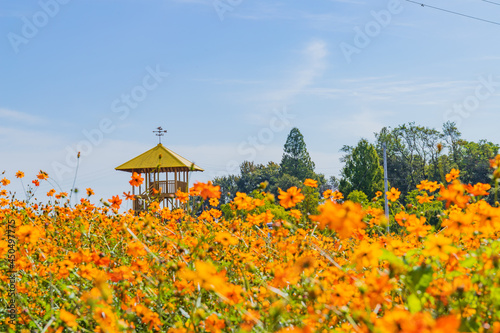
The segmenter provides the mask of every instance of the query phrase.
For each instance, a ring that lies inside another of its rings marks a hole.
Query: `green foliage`
[[[279,188],[286,191],[289,188],[295,186],[299,188],[302,186],[302,182],[297,178],[294,176],[287,174],[283,174],[277,179],[275,183],[270,185],[270,190],[272,194],[278,195],[278,188]]]
[[[240,166],[240,175],[231,175],[220,177],[216,177],[213,181],[214,185],[221,185],[221,204],[227,203],[235,197],[237,192],[250,193],[259,187],[261,183],[267,183],[267,191],[276,196],[279,194],[278,189],[286,190],[291,187],[295,186],[301,188],[305,179],[309,178],[317,181],[319,190],[323,191],[329,188],[334,189],[338,187],[338,182],[335,177],[331,177],[328,181],[323,174],[316,174],[314,171],[314,163],[311,159],[307,151],[303,136],[297,128],[292,129],[284,146],[283,160],[280,165],[272,161],[265,164],[256,164],[251,161],[244,161]]]
[[[454,123],[450,122],[445,123],[441,131],[423,126],[418,126],[413,123],[404,124],[392,129],[384,127],[380,132],[375,134],[377,151],[381,160],[383,156],[383,142],[387,147],[387,159],[388,179],[392,186],[399,189],[402,193],[402,201],[408,203],[407,195],[423,180],[444,182],[444,175],[454,168],[459,169],[461,173],[460,177],[463,182],[472,184],[479,183],[491,183],[489,161],[498,153],[499,145],[483,140],[477,142],[471,142],[461,139],[461,134]]]
[[[309,215],[315,215],[319,214],[318,207],[320,200],[320,194],[318,188],[314,188],[305,186],[303,186],[302,191],[305,197],[305,198],[297,207],[302,213],[305,218]]]
[[[367,205],[369,201],[367,196],[364,192],[357,190],[355,190],[348,194],[347,200],[349,200],[353,202],[362,204],[363,206]]]
[[[426,202],[420,203],[417,197],[422,196],[425,192],[416,189],[408,193],[406,197],[407,209],[407,213],[416,215],[419,217],[424,216],[429,224],[435,226],[439,226],[440,222],[440,215],[442,214],[444,207],[444,202],[433,199],[431,202]]]
[[[383,190],[383,169],[380,163],[375,147],[365,139],[361,139],[358,143],[356,147],[344,146],[342,150],[345,154],[342,159],[345,164],[341,172],[342,176],[339,186],[342,193],[348,196],[352,191],[357,190],[364,192],[368,197],[374,197],[376,191]]]
[[[301,181],[303,181],[307,178],[314,179],[315,175],[314,171],[315,165],[311,159],[307,150],[303,135],[299,132],[298,128],[293,128],[290,132],[284,147],[284,152],[280,166],[280,174],[287,174],[295,177]]]
[[[219,184],[221,193],[220,203],[223,204],[227,203],[232,200],[238,191],[238,186],[237,182],[239,178],[234,175],[227,175],[229,176],[216,177],[213,181],[214,186]]]

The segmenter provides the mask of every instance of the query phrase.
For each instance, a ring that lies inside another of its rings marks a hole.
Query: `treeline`
[[[278,196],[278,187],[285,190],[293,186],[300,188],[303,186],[303,182],[306,178],[317,180],[320,188],[325,190],[333,185],[328,183],[324,175],[315,173],[315,165],[308,152],[306,146],[303,136],[297,128],[293,128],[290,132],[285,143],[283,156],[280,164],[273,162],[268,162],[267,165],[253,163],[255,162],[245,161],[240,165],[240,174],[217,177],[213,180],[213,184],[221,186],[221,203],[226,203],[232,200],[235,196],[237,192],[250,193],[264,183],[266,187],[266,191]]]
[[[426,180],[444,182],[444,175],[454,168],[460,170],[460,178],[463,183],[492,183],[491,177],[490,160],[494,158],[498,152],[500,146],[485,140],[474,142],[463,139],[461,134],[453,122],[446,122],[441,131],[434,129],[409,123],[392,128],[383,128],[379,133],[375,133],[375,140],[372,144],[365,139],[360,140],[356,146],[343,146],[342,151],[346,153],[341,160],[345,163],[340,175],[339,190],[347,196],[355,189],[364,192],[369,198],[374,196],[376,190],[383,190],[383,146],[385,142],[387,153],[387,168],[390,187],[398,188],[402,193],[403,202],[408,193],[415,189],[422,180]]]
[[[343,166],[339,177],[326,178],[323,174],[315,173],[315,166],[307,150],[304,138],[297,128],[292,129],[284,146],[284,153],[280,164],[270,162],[266,165],[245,161],[240,165],[240,174],[215,178],[213,183],[221,186],[221,203],[227,203],[239,192],[250,193],[264,183],[269,193],[278,194],[278,188],[285,189],[295,186],[301,188],[304,180],[309,178],[317,181],[319,194],[328,189],[341,191],[345,198],[359,200],[374,198],[376,191],[384,191],[383,148],[385,143],[387,154],[387,164],[389,187],[395,187],[402,192],[401,199],[404,204],[407,195],[423,180],[444,182],[444,175],[453,168],[461,170],[460,178],[463,183],[491,183],[490,161],[498,153],[500,146],[485,140],[474,142],[465,140],[453,122],[446,122],[441,131],[412,123],[404,124],[392,129],[384,127],[375,137],[373,143],[363,138],[354,146],[344,146],[341,150],[344,154],[341,160]]]

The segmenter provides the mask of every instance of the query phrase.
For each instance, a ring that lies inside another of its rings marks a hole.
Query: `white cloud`
[[[284,104],[289,102],[296,96],[302,93],[307,88],[313,84],[317,78],[322,76],[327,67],[327,63],[326,59],[328,54],[326,42],[320,40],[316,40],[307,45],[302,52],[304,57],[304,65],[293,70],[295,74],[290,80],[286,80],[290,83],[285,86],[285,88],[266,94],[265,99],[266,99]]]
[[[0,108],[0,119],[8,120],[18,122],[24,122],[30,124],[35,124],[44,123],[46,122],[43,118],[26,113],[2,108]]]

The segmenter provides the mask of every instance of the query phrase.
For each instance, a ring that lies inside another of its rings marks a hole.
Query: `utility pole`
[[[385,192],[384,190],[385,208],[385,214],[387,221],[387,231],[389,234],[389,212],[387,195],[388,189],[387,165],[387,157],[386,144],[384,141],[383,145],[383,149],[384,169],[384,186]]]

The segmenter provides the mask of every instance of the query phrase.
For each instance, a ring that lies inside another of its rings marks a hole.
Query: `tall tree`
[[[345,146],[340,150],[346,153],[341,160],[345,164],[341,172],[341,178],[339,186],[340,191],[347,197],[352,192],[356,190],[363,192],[371,198],[375,196],[375,192],[383,189],[383,169],[380,163],[376,148],[365,139],[358,141],[357,147]]]
[[[284,146],[284,152],[280,166],[280,175],[286,174],[295,177],[301,181],[303,181],[307,178],[315,178],[315,171],[314,173],[315,164],[311,159],[306,147],[303,135],[300,132],[298,128],[293,128],[288,135],[287,140]]]
[[[489,160],[495,157],[499,150],[499,145],[483,140],[479,140],[479,142],[470,142],[463,140],[461,140],[459,148],[459,154],[458,167],[461,171],[460,178],[462,182],[467,183],[474,184],[479,182],[484,183],[491,183],[491,177],[490,179],[491,172]]]

